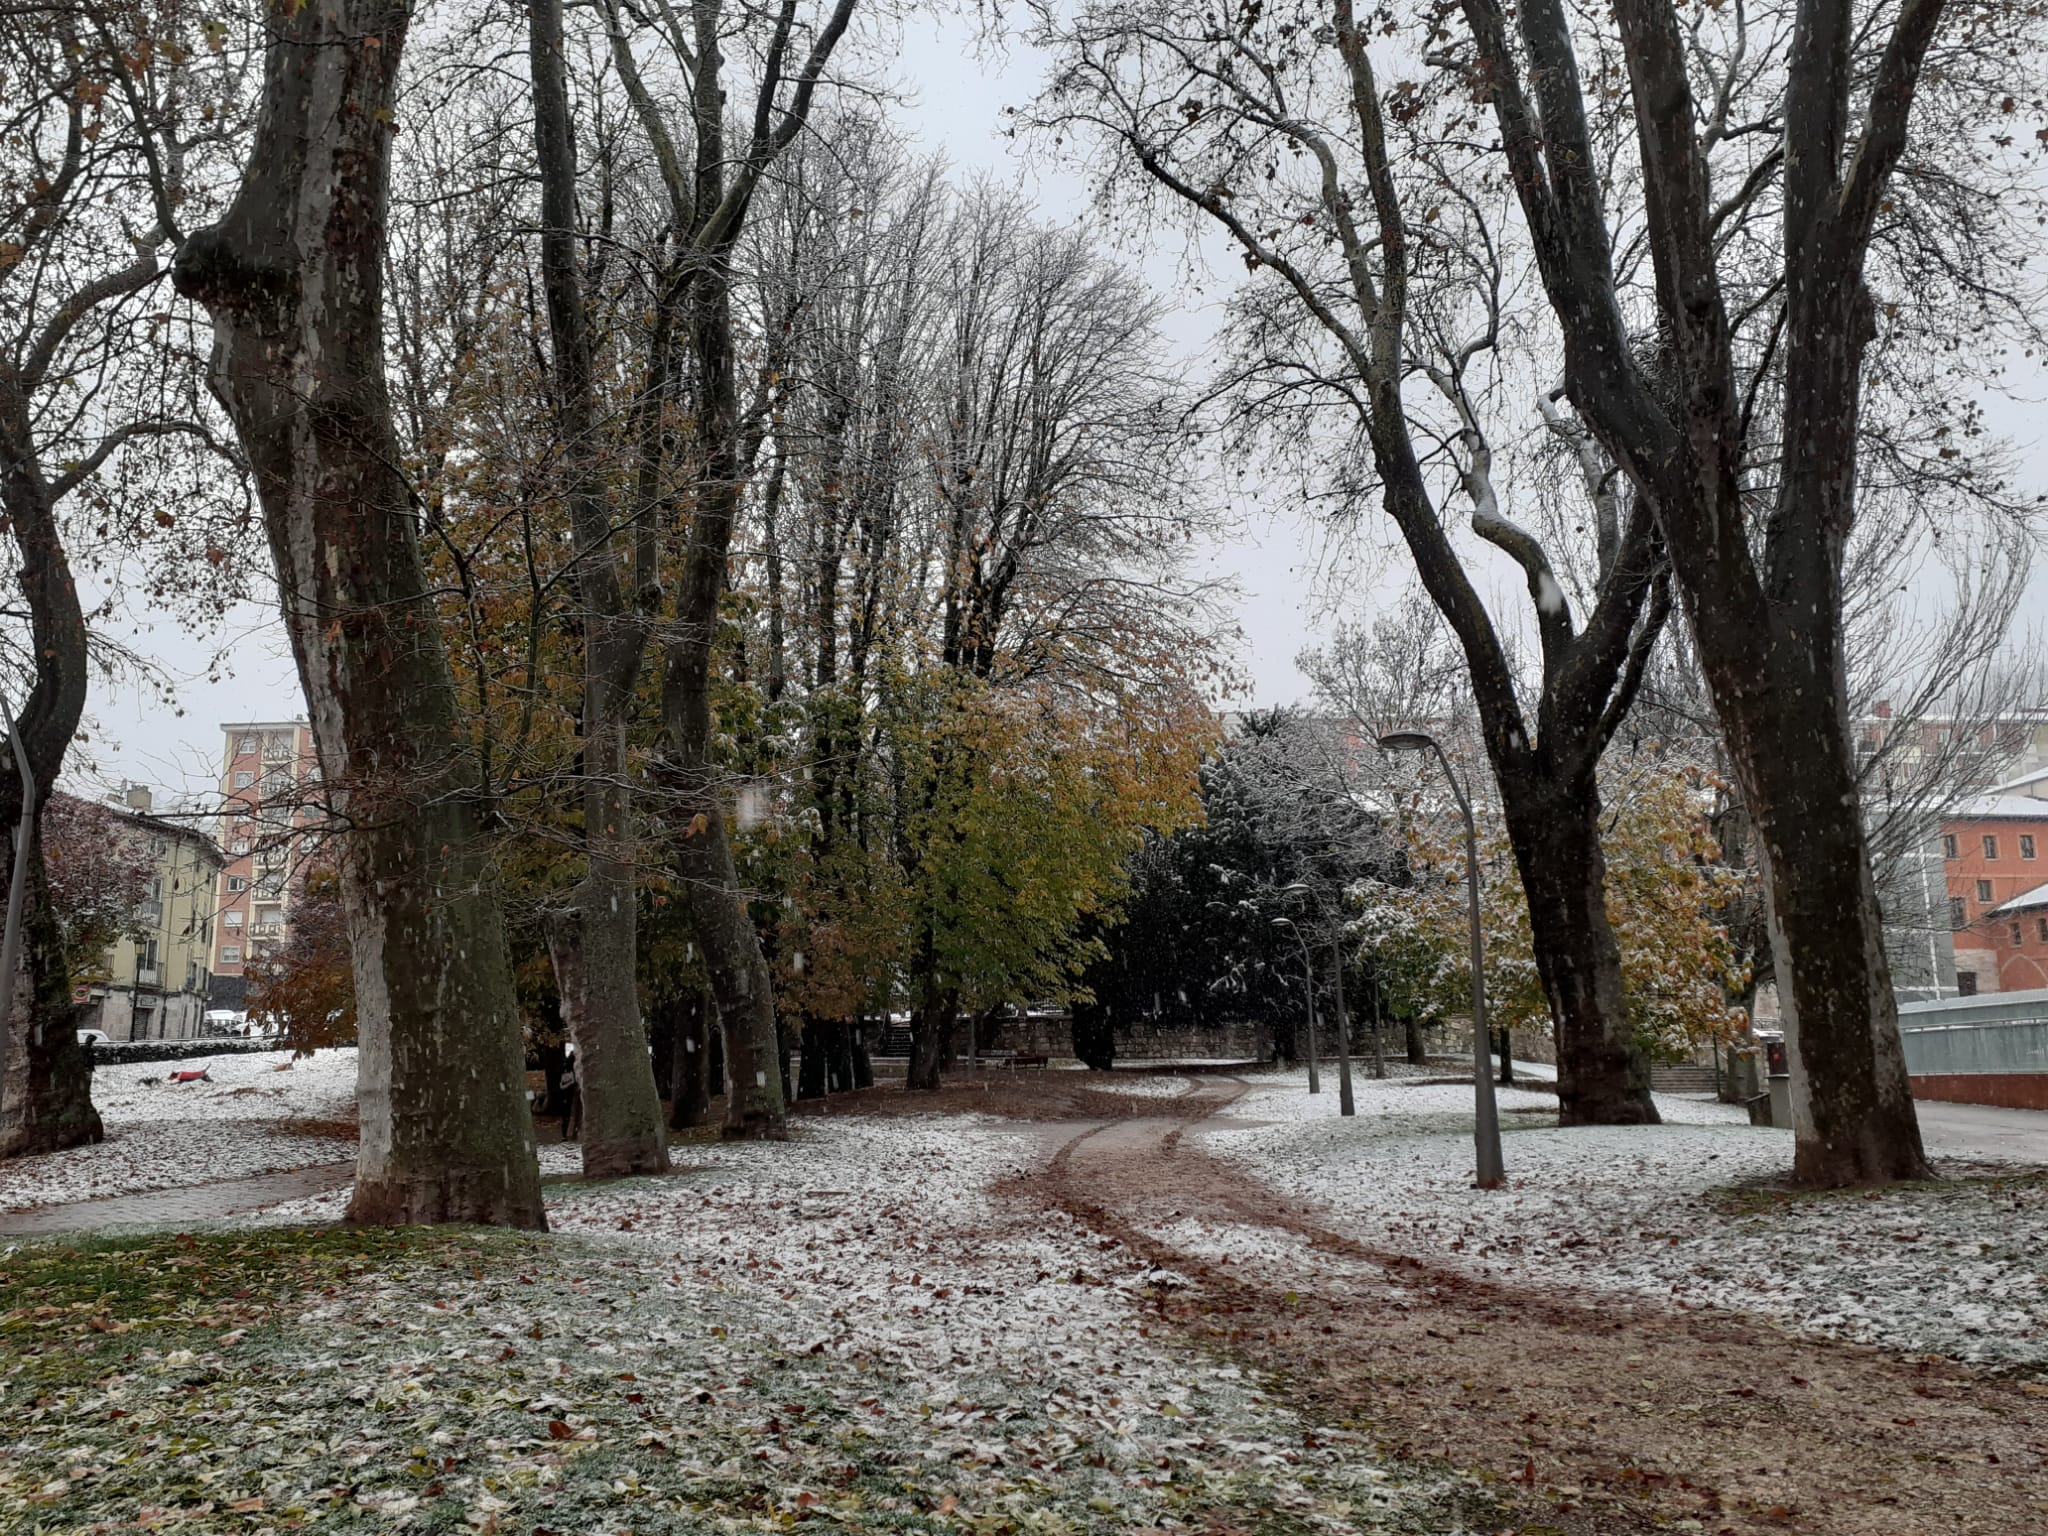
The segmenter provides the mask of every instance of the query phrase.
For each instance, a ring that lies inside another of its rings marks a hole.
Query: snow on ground
[[[1205,1148],[1338,1213],[1361,1240],[1500,1279],[1633,1294],[1761,1313],[1813,1331],[1981,1362],[2048,1363],[2048,1184],[2023,1172],[1876,1192],[1791,1195],[1759,1187],[1790,1171],[1790,1133],[1750,1126],[1740,1110],[1708,1101],[1659,1094],[1662,1127],[1557,1129],[1548,1096],[1500,1089],[1508,1188],[1494,1193],[1472,1189],[1471,1087],[1360,1084],[1358,1117],[1338,1120],[1333,1104],[1304,1109],[1304,1081],[1278,1074],[1263,1079],[1230,1110],[1234,1120],[1260,1122],[1208,1133]]]
[[[341,1121],[354,1116],[356,1052],[337,1048],[294,1062],[289,1051],[194,1058],[188,1061],[100,1067],[93,1076],[93,1098],[105,1125],[106,1139],[98,1145],[0,1162],[0,1211],[182,1187],[348,1159],[353,1153],[353,1139],[304,1134],[295,1123]],[[206,1070],[213,1081],[174,1085],[168,1076],[179,1070]]]
[[[1097,1073],[1089,1078],[1086,1085],[1092,1091],[1111,1093],[1134,1098],[1175,1098],[1184,1096],[1193,1091],[1195,1085],[1189,1077],[1162,1073],[1123,1072]]]
[[[10,1490],[0,1457],[0,1509],[67,1458],[131,1480],[157,1476],[107,1444],[173,1420],[183,1378],[208,1376],[206,1448],[181,1460],[215,1473],[219,1496],[341,1515],[340,1529],[448,1529],[461,1522],[498,1529],[775,1529],[807,1514],[862,1530],[1109,1532],[1198,1528],[1212,1509],[1237,1509],[1307,1532],[1473,1530],[1449,1512],[1467,1486],[1408,1470],[1393,1477],[1355,1433],[1305,1422],[1235,1364],[1153,1339],[1141,1292],[1176,1277],[1136,1273],[1111,1242],[1004,1183],[1042,1158],[1035,1131],[983,1117],[849,1117],[798,1121],[787,1143],[683,1144],[671,1178],[547,1185],[552,1238],[479,1238],[532,1245],[517,1263],[447,1262],[423,1281],[379,1267],[304,1304],[286,1343],[262,1342],[263,1377],[243,1383],[230,1347],[135,1365],[115,1393],[85,1390],[21,1433]],[[331,1214],[335,1200],[281,1206],[272,1220]],[[115,1396],[140,1429],[106,1422]]]

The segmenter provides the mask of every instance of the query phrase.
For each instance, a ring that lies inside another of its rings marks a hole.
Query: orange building
[[[1997,787],[1994,792],[1965,803],[1943,820],[1941,840],[1959,993],[1965,995],[2048,988],[2048,773],[2037,772]]]
[[[318,776],[311,732],[305,722],[256,722],[225,725],[220,843],[227,860],[220,876],[215,909],[212,1008],[242,1009],[247,966],[281,947],[286,937],[304,830],[314,818]]]

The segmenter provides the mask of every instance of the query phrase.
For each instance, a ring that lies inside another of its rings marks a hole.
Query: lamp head
[[[1420,732],[1393,732],[1378,737],[1377,745],[1384,751],[1429,751],[1437,744],[1431,736]]]

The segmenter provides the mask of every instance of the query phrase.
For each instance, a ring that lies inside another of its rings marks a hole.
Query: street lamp
[[[1470,803],[1441,745],[1430,735],[1420,732],[1395,732],[1380,736],[1377,743],[1383,751],[1433,751],[1442,768],[1464,819],[1465,830],[1470,938],[1475,1086],[1476,1185],[1481,1188],[1497,1188],[1505,1184],[1497,1105],[1492,1081],[1483,974],[1483,954],[1476,828]]]

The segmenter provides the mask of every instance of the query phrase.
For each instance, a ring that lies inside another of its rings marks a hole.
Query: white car
[[[106,1032],[96,1028],[82,1028],[77,1031],[77,1039],[80,1044],[91,1046],[108,1043],[111,1039]]]

